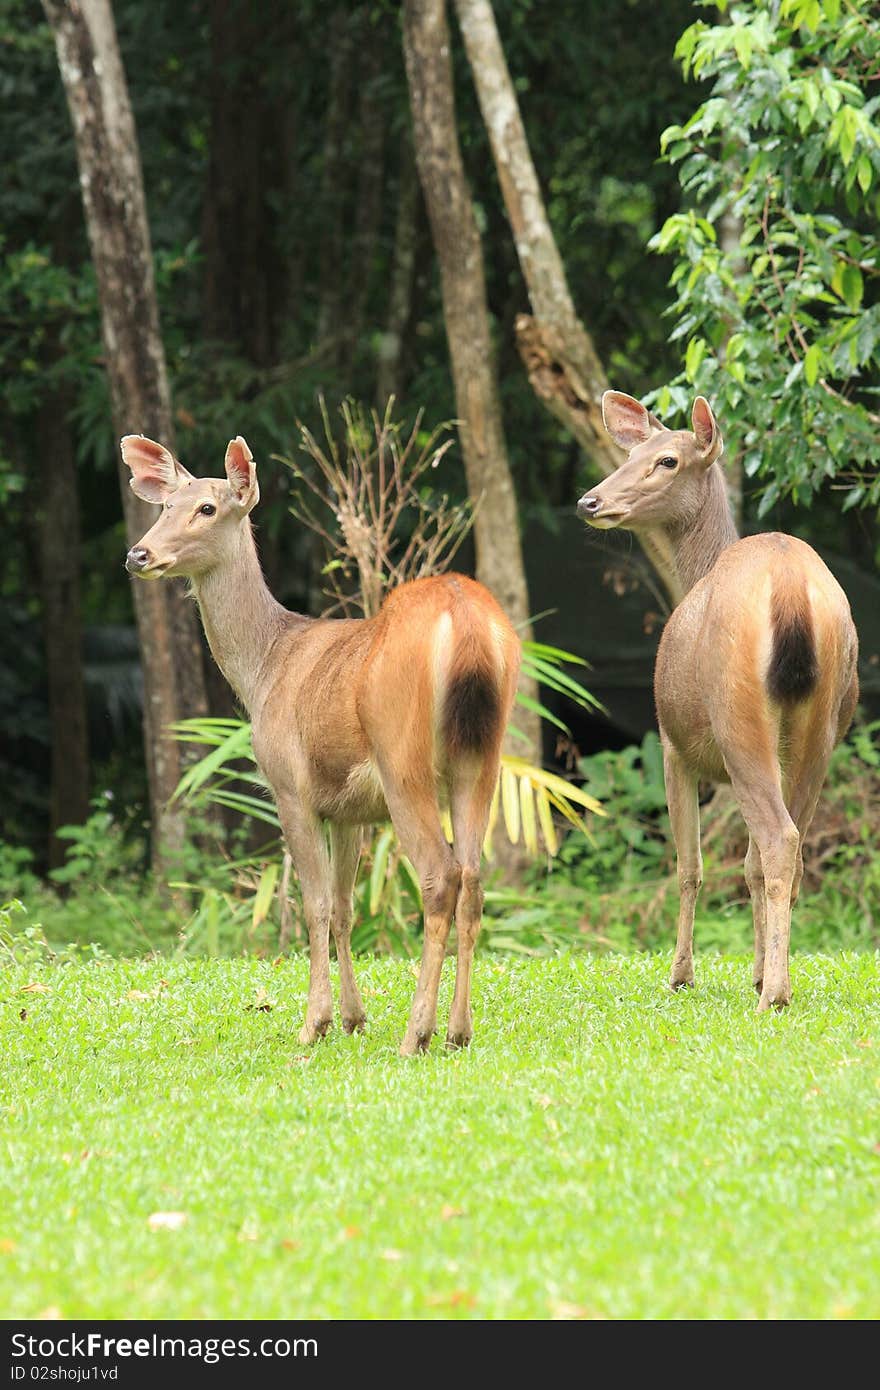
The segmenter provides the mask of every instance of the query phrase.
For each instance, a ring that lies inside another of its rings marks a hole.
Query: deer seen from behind
[[[424,906],[424,946],[420,973],[401,1053],[406,1056],[427,1048],[435,1029],[439,983],[451,921],[457,922],[457,967],[446,1043],[465,1046],[471,1039],[470,985],[473,954],[482,916],[481,851],[499,771],[502,739],[514,698],[520,655],[519,639],[488,589],[461,575],[452,574],[406,582],[390,593],[376,616],[368,619],[312,619],[288,611],[272,597],[263,579],[249,515],[259,498],[255,463],[241,436],[227,446],[224,479],[196,479],[162,446],[141,436],[126,436],[120,443],[136,495],[163,507],[157,522],[127,555],[128,571],[144,579],[175,575],[189,577],[214,658],[250,715],[255,757],[274,794],[284,835],[299,876],[310,946],[310,986],[300,1041],[307,1045],[326,1033],[332,1022],[328,937],[334,936],[338,960],[342,1022],[347,1033],[364,1027],[365,1011],[354,975],[350,945],[352,897],[364,825],[390,819],[419,877]],[[441,825],[441,806],[449,806],[455,847],[448,845]]]
[[[754,930],[754,985],[760,996],[759,1011],[790,1004],[789,949],[791,911],[803,875],[802,844],[813,817],[833,749],[849,728],[858,697],[856,633],[845,594],[813,548],[791,535],[769,533],[738,539],[720,463],[722,437],[708,402],[699,396],[692,409],[692,431],[667,429],[634,398],[611,390],[603,395],[603,418],[609,434],[629,455],[620,468],[579,500],[578,514],[593,527],[663,532],[672,544],[683,598],[665,626],[656,660],[655,693],[671,826],[677,852],[680,899],[677,942],[670,983],[674,989],[693,985],[693,923],[702,876],[698,791],[700,779],[731,783],[750,835],[744,871],[752,903]]]

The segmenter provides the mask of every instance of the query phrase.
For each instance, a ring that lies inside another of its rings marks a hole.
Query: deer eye
[[[216,512],[216,508],[213,504],[205,503],[199,509],[199,513],[205,516],[213,516]]]
[[[672,469],[678,466],[678,461],[676,457],[672,456],[664,456],[657,460],[656,466]]]

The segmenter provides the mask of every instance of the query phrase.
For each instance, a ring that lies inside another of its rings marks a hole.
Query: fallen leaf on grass
[[[546,1109],[556,1103],[550,1095],[542,1094],[538,1094],[534,1099],[535,1104],[541,1108]]]
[[[137,989],[132,989],[127,992],[125,999],[132,1001],[147,1001],[157,999],[163,991],[168,988],[168,982],[165,980],[160,980],[154,988],[148,991]]]
[[[13,1254],[17,1247],[16,1242],[10,1238],[0,1239],[0,1254]]]
[[[362,1230],[358,1225],[350,1225],[345,1227],[342,1233],[344,1239],[349,1240],[361,1236]]]
[[[168,1212],[155,1212],[148,1217],[148,1225],[151,1230],[178,1230],[186,1224],[188,1218],[187,1213],[176,1211]]]
[[[444,1204],[440,1213],[441,1219],[445,1221],[462,1217],[465,1215],[464,1209],[450,1204]]]
[[[301,1244],[298,1240],[295,1240],[286,1238],[281,1240],[280,1244],[281,1248],[291,1251],[299,1249]]]
[[[401,1261],[404,1257],[401,1251],[394,1249],[387,1249],[381,1252],[381,1258],[386,1261],[391,1262],[396,1262]]]
[[[42,994],[51,992],[50,987],[40,982],[31,982],[20,987],[18,992],[24,994]]]
[[[251,1011],[270,1012],[275,1006],[275,1002],[270,999],[268,995],[268,991],[264,988],[259,988],[253,1002],[245,1006],[245,1011]]]
[[[37,1313],[37,1320],[63,1320],[64,1316],[63,1312],[57,1305],[50,1305]]]
[[[568,1302],[561,1302],[551,1305],[551,1320],[594,1320],[603,1318],[602,1314],[591,1308]]]
[[[447,1294],[429,1295],[426,1300],[428,1305],[438,1307],[445,1306],[474,1308],[477,1303],[476,1297],[469,1290],[454,1290]]]

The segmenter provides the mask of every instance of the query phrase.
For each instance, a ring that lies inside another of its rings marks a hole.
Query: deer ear
[[[184,484],[193,480],[193,476],[184,468],[165,447],[141,435],[127,435],[121,439],[120,444],[123,460],[132,472],[130,485],[137,496],[148,502],[160,503]]]
[[[699,396],[695,400],[692,411],[692,423],[693,431],[704,466],[708,467],[719,457],[723,449],[723,440],[712,410],[706,398]]]
[[[663,428],[655,417],[651,416],[642,404],[632,397],[624,393],[609,390],[602,394],[602,411],[605,427],[612,439],[622,448],[628,451],[649,439],[658,428]]]
[[[225,459],[225,469],[228,481],[236,501],[247,513],[259,502],[259,491],[254,460],[249,447],[242,436],[238,436],[228,444]]]

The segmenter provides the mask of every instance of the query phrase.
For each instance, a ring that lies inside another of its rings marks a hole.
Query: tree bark
[[[397,188],[397,207],[386,324],[379,343],[377,378],[377,402],[380,413],[384,411],[388,398],[400,394],[401,360],[405,331],[411,315],[419,224],[419,184],[413,155],[411,135],[408,129],[401,138],[400,159]]]
[[[37,421],[37,441],[41,459],[40,553],[51,746],[51,767],[48,860],[49,869],[63,864],[67,846],[56,834],[60,826],[82,823],[88,815],[89,777],[87,713],[82,644],[83,637],[80,592],[80,531],[76,460],[68,418],[71,403],[69,390],[62,387],[52,391],[42,404]]]
[[[328,28],[328,45],[331,57],[328,102],[325,126],[320,197],[323,233],[321,240],[319,267],[319,301],[317,331],[317,344],[328,342],[333,345],[329,360],[338,362],[341,356],[344,325],[344,282],[340,271],[345,262],[344,250],[345,178],[345,133],[350,111],[352,91],[353,28],[347,7],[339,6],[332,13]]]
[[[531,635],[529,606],[515,494],[507,456],[489,322],[481,244],[457,135],[450,42],[445,0],[406,0],[404,7],[404,49],[413,120],[416,159],[440,270],[444,317],[449,347],[461,444],[469,494],[477,506],[474,528],[477,577],[494,593],[523,638]],[[540,758],[540,726],[538,717],[518,708],[515,722],[529,740],[533,756]],[[534,697],[534,687],[520,686]]]
[[[731,504],[737,529],[741,529],[743,510],[743,478],[742,453],[730,457],[725,453],[723,464]],[[724,256],[734,256],[739,251],[743,230],[742,219],[729,207],[719,220],[719,245]],[[740,256],[733,262],[733,274],[739,280],[747,271],[746,263]],[[719,358],[723,362],[731,332],[726,331],[718,352]]]
[[[539,399],[570,430],[603,474],[612,473],[626,457],[604,431],[600,400],[609,383],[593,341],[575,312],[562,261],[548,219],[490,0],[455,0],[457,14],[519,259],[534,315],[520,314],[516,321],[517,343],[532,386]],[[673,603],[683,597],[671,549],[662,537],[638,536],[643,549],[662,580]]]
[[[344,323],[343,379],[348,379],[357,355],[364,324],[378,237],[382,219],[385,166],[385,104],[382,99],[382,82],[386,56],[384,52],[385,34],[370,23],[365,10],[360,19],[363,40],[358,68],[359,98],[358,118],[359,144],[357,156],[357,183],[353,233],[348,254],[350,259],[347,310]]]
[[[280,117],[259,85],[253,86],[246,69],[259,62],[268,35],[281,42],[279,20],[274,6],[255,7],[244,0],[210,0],[209,17],[211,62],[209,165],[203,212],[205,330],[208,336],[232,344],[240,356],[264,368],[276,360],[277,286],[280,273],[274,235],[277,216],[265,194],[274,171],[281,177],[280,155],[285,143],[279,136]]]
[[[136,133],[109,0],[43,0],[44,9],[53,30],[60,70],[73,125],[87,228],[96,272],[115,433],[141,432],[174,447],[170,394],[159,323],[149,231]],[[181,773],[180,745],[164,732],[172,721],[206,712],[200,639],[194,607],[179,582],[147,583],[134,580],[133,588],[145,686],[144,730],[152,828],[153,861],[157,867],[182,844],[183,814],[168,804]],[[155,509],[134,496],[120,458],[119,477],[128,539],[133,545],[155,519]]]

